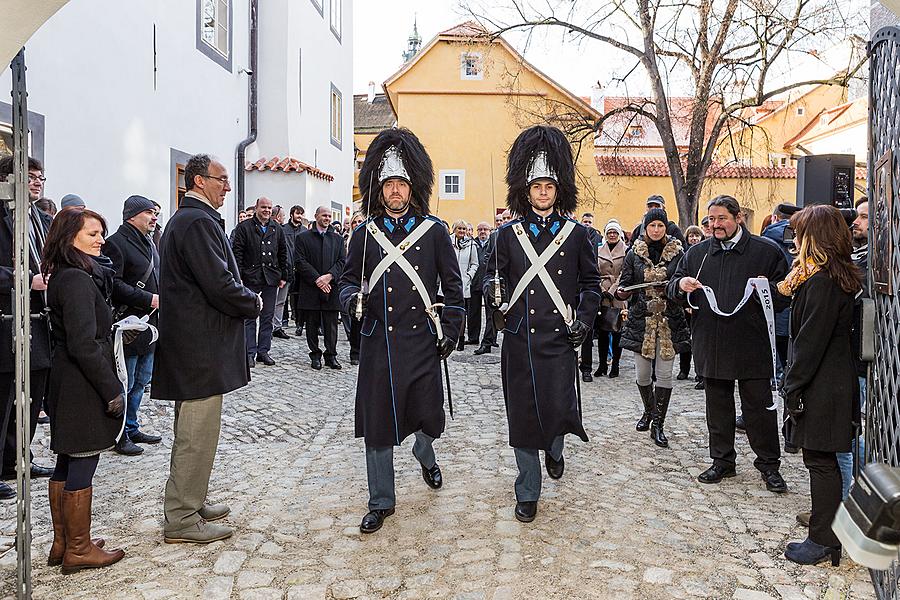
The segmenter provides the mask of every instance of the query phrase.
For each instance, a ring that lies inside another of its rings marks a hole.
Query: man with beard
[[[705,285],[711,289],[722,312],[733,312],[743,298],[748,280],[761,276],[769,279],[775,312],[787,306],[789,300],[775,292],[775,286],[789,271],[781,249],[766,239],[751,234],[744,226],[739,204],[734,197],[719,195],[708,203],[708,216],[713,235],[689,248],[667,286],[668,298],[696,308],[692,314],[692,349],[698,374],[704,378],[710,455],[714,464],[697,478],[702,483],[712,484],[736,475],[734,384],[737,380],[748,441],[757,457],[753,464],[761,473],[767,489],[777,493],[786,493],[787,487],[780,473],[780,447],[776,411],[769,408],[772,404],[773,351],[764,310],[755,295],[732,317],[715,313],[701,289]]]
[[[356,436],[365,439],[370,508],[360,524],[361,533],[372,533],[381,528],[386,517],[395,513],[393,451],[412,433],[416,438],[412,451],[421,466],[423,479],[433,490],[442,487],[442,475],[431,444],[443,433],[445,422],[440,364],[455,348],[464,318],[462,283],[457,259],[445,226],[428,212],[434,177],[431,159],[417,137],[408,129],[386,129],[373,140],[360,171],[361,210],[369,219],[353,233],[349,246],[349,253],[339,286],[341,303],[351,316],[362,317],[359,373],[356,397]],[[443,308],[438,314],[436,302],[439,279],[443,294]]]
[[[576,350],[588,336],[601,299],[596,249],[586,229],[568,217],[577,207],[577,192],[571,146],[561,130],[547,126],[535,126],[520,133],[509,152],[507,176],[509,210],[521,217],[498,230],[495,249],[496,259],[490,257],[485,278],[486,299],[493,304],[498,321],[502,312],[505,322],[501,361],[502,382],[509,428],[509,442],[514,450],[519,473],[515,483],[516,501],[515,518],[528,524],[536,518],[542,478],[539,450],[545,450],[545,464],[550,478],[562,478],[565,466],[563,452],[565,434],[571,433],[588,442],[582,422]],[[498,294],[503,304],[495,306]]]

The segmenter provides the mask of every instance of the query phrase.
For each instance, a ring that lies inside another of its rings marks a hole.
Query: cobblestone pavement
[[[353,399],[357,369],[348,365],[346,343],[341,344],[342,371],[310,369],[304,341],[276,339],[272,354],[278,366],[255,368],[251,386],[227,396],[222,436],[209,498],[233,507],[227,522],[237,530],[233,538],[206,546],[164,545],[161,534],[162,492],[167,475],[173,410],[169,403],[147,400],[141,415],[147,430],[163,434],[164,442],[135,458],[104,454],[95,480],[94,533],[127,550],[126,558],[111,568],[65,576],[44,564],[51,539],[46,480],[36,480],[33,489],[34,598],[218,599],[445,598],[480,600],[570,598],[732,598],[741,600],[875,597],[866,570],[845,558],[840,568],[796,566],[782,557],[785,543],[806,537],[793,515],[808,508],[808,479],[799,455],[788,455],[782,470],[791,491],[782,497],[767,492],[754,468],[745,437],[739,436],[738,476],[720,485],[702,485],[694,478],[708,463],[702,392],[694,391],[692,382],[678,382],[667,427],[671,450],[659,449],[633,427],[639,407],[630,358],[624,361],[621,378],[584,384],[584,419],[591,442],[566,441],[567,474],[558,482],[545,477],[537,521],[526,526],[513,519],[515,463],[508,441],[499,377],[499,351],[477,358],[468,350],[450,357],[456,417],[436,445],[445,488],[433,492],[423,482],[407,441],[396,455],[398,509],[380,532],[365,537],[357,531],[367,500],[363,442],[353,438]],[[0,509],[0,597],[12,595],[15,578],[14,503],[6,501]],[[36,446],[39,462],[50,463],[46,426],[41,426]]]

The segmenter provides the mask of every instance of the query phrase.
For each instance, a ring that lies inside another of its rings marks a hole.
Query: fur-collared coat
[[[673,359],[676,354],[690,350],[690,334],[683,309],[674,302],[666,299],[665,286],[642,288],[633,292],[628,301],[628,314],[623,327],[620,344],[622,348],[636,352],[649,359],[655,358],[657,345],[660,345],[660,356],[665,360]],[[619,283],[619,287],[627,287],[643,283],[668,281],[674,274],[683,253],[681,242],[668,235],[659,262],[654,263],[650,258],[647,244],[642,237],[636,241],[626,255]]]

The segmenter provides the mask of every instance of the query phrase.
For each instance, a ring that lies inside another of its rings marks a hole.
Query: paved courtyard
[[[738,476],[720,485],[704,486],[694,478],[708,463],[702,393],[690,382],[677,382],[667,429],[672,449],[662,450],[633,428],[639,406],[630,359],[625,359],[620,379],[600,379],[582,386],[585,423],[591,442],[568,441],[566,475],[558,482],[545,477],[537,521],[526,526],[513,519],[515,461],[507,440],[497,352],[477,358],[468,350],[450,357],[455,416],[436,448],[446,484],[437,492],[425,486],[407,443],[396,453],[398,510],[378,533],[364,537],[357,529],[367,501],[363,442],[353,437],[353,400],[357,369],[348,365],[346,343],[340,348],[344,370],[315,372],[309,367],[304,340],[274,340],[275,367],[256,367],[250,387],[227,396],[222,435],[209,498],[233,507],[227,522],[237,530],[233,538],[206,546],[164,545],[161,533],[162,492],[167,475],[173,411],[170,403],[145,400],[144,427],[165,437],[162,446],[149,446],[140,458],[104,454],[95,480],[94,533],[127,550],[126,558],[111,568],[65,576],[44,564],[51,539],[46,479],[33,482],[34,598],[225,599],[437,598],[483,600],[571,598],[703,598],[752,600],[874,597],[867,571],[844,557],[841,567],[799,567],[782,558],[785,543],[806,537],[793,515],[808,508],[808,480],[799,455],[788,455],[782,470],[791,492],[779,497],[766,491],[752,463],[745,437],[739,436]],[[14,502],[0,503],[0,598],[12,595],[15,579]],[[39,462],[51,463],[46,426],[40,426],[36,447]]]

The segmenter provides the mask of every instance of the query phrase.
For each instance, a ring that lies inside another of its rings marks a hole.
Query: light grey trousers
[[[395,483],[393,457],[394,446],[377,448],[366,446],[366,460],[369,495],[368,510],[383,510],[395,507]],[[434,438],[418,430],[415,434],[415,440],[412,450],[413,454],[424,468],[430,469],[437,463],[433,447]]]
[[[672,380],[673,376],[674,356],[671,360],[665,360],[660,357],[660,347],[657,343],[655,360],[656,368],[656,387],[671,389],[674,386]],[[640,352],[634,352],[637,385],[644,386],[648,386],[652,384],[652,379],[653,361],[642,356]]]
[[[513,448],[519,472],[515,485],[516,498],[518,502],[525,502],[536,501],[540,498],[543,470],[538,449]],[[552,458],[557,461],[562,457],[564,446],[564,436],[558,436],[553,441],[549,451]]]
[[[216,454],[220,431],[223,395],[216,395],[205,398],[183,401],[176,401],[175,405],[174,438],[171,452],[169,477],[166,484],[164,501],[165,531],[171,533],[192,526],[201,520],[199,512],[206,500],[211,472]]]

